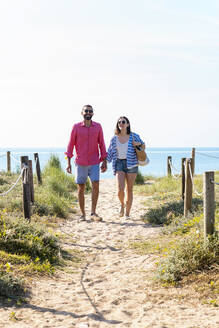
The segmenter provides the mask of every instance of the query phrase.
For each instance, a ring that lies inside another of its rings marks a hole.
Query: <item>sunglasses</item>
[[[93,112],[93,110],[91,108],[90,110],[88,109],[83,110],[85,111],[83,112],[92,114]]]
[[[126,124],[126,121],[124,120],[120,120],[119,119],[118,124]]]

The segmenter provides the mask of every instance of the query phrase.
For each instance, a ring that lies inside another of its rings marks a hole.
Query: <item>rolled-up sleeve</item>
[[[107,154],[104,140],[102,127],[100,125],[99,131],[98,140],[100,152],[101,156],[100,161],[103,161],[107,156]]]
[[[67,151],[65,153],[66,156],[70,158],[74,157],[73,156],[73,151],[76,141],[76,125],[74,125],[72,129],[69,142],[67,147]]]
[[[107,151],[107,161],[110,163],[112,161],[113,157],[113,139],[111,139],[109,147]]]

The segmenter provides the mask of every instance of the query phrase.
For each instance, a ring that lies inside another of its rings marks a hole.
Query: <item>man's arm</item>
[[[70,175],[72,172],[71,159],[70,157],[67,157],[67,165],[66,170]]]
[[[68,144],[67,151],[65,153],[67,157],[67,164],[66,171],[71,174],[72,173],[71,160],[72,156],[73,158],[73,150],[75,145],[76,137],[76,126],[74,125],[72,129],[70,139]]]

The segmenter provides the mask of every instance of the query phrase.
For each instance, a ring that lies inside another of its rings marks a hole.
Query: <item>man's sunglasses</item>
[[[126,121],[125,120],[122,120],[118,121],[118,124],[126,124]]]
[[[93,112],[93,110],[91,108],[90,110],[88,109],[83,110],[85,111],[83,112],[92,114]]]

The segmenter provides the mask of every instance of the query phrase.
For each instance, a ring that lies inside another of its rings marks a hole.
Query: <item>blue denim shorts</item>
[[[125,159],[117,159],[116,162],[116,172],[119,171],[121,171],[127,173],[138,173],[138,166],[136,166],[132,168],[128,169],[127,166],[127,160]]]
[[[90,178],[91,182],[95,181],[99,181],[100,177],[100,175],[99,164],[86,166],[75,164],[75,180],[77,184],[85,184],[88,176]]]

